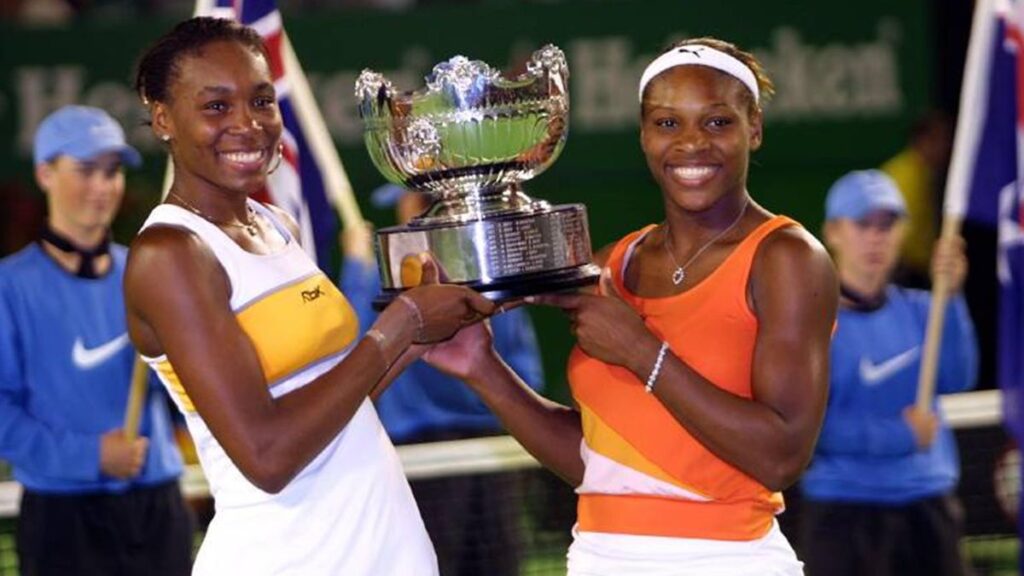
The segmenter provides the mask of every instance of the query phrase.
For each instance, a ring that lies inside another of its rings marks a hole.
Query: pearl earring
[[[168,134],[164,134],[160,136],[160,139],[165,143],[169,143],[172,137]]]

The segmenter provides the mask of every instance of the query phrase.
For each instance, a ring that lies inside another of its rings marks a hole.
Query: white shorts
[[[568,551],[568,576],[690,576],[803,576],[803,563],[798,560],[791,546],[779,528],[776,521],[770,531],[762,538],[751,541],[729,541],[583,532],[574,527],[573,532],[574,540]]]

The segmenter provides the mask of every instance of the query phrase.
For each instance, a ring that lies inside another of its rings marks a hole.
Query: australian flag
[[[304,101],[296,93],[298,77],[303,72],[286,57],[286,39],[280,14],[273,0],[199,0],[196,7],[196,14],[234,19],[256,30],[262,37],[269,56],[269,62],[284,127],[282,138],[283,148],[282,164],[269,176],[267,188],[257,199],[272,203],[290,213],[299,224],[302,244],[323,270],[331,275],[331,257],[337,242],[338,221],[335,212],[329,203],[327,189],[331,168],[345,178],[334,150],[318,151],[313,148],[314,140],[300,121],[303,111],[296,108]],[[337,167],[328,166],[333,154]],[[306,98],[310,105],[315,106],[311,98]]]
[[[955,144],[947,186],[946,214],[993,225],[998,231],[997,271],[1001,294],[999,305],[998,371],[999,385],[1003,392],[1005,423],[1020,447],[1024,445],[1024,0],[979,0],[976,6],[967,58]]]

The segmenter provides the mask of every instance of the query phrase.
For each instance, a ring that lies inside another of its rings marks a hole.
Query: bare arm
[[[837,282],[829,257],[817,242],[801,229],[785,229],[770,236],[760,248],[751,273],[750,294],[759,325],[752,366],[752,400],[733,395],[711,384],[674,356],[668,355],[654,392],[678,420],[701,442],[719,456],[773,490],[781,490],[794,483],[809,461],[823,417],[827,396],[829,345],[837,307]],[[633,370],[644,380],[652,367],[648,364]],[[647,350],[656,349],[657,343],[647,343]]]
[[[770,236],[759,248],[752,270],[748,299],[758,318],[759,325],[752,364],[752,399],[743,398],[717,387],[671,353],[667,353],[653,392],[680,424],[711,451],[774,491],[792,484],[808,461],[822,420],[826,398],[830,333],[835,318],[838,290],[832,263],[822,247],[804,231],[785,229]],[[626,367],[645,383],[652,371],[661,343],[631,307],[615,296],[614,283],[604,278],[602,295],[544,296],[537,300],[563,307],[573,317],[577,339],[584,352],[609,363]]]
[[[584,471],[580,450],[583,435],[580,414],[576,409],[548,400],[530,388],[504,361],[494,349],[489,326],[475,325],[464,329],[449,342],[435,346],[424,355],[424,360],[451,375],[463,380],[472,387],[512,436],[543,465],[575,487],[582,483]],[[601,267],[606,261],[614,245],[609,245],[595,255],[594,260]]]
[[[463,329],[451,340],[433,348],[424,355],[423,359],[439,369],[466,382],[498,418],[511,435],[542,464],[574,486],[582,482],[584,469],[580,454],[582,431],[579,413],[575,410],[544,398],[529,387],[503,360],[494,349],[489,326],[481,323]]]
[[[159,226],[145,231],[132,246],[125,282],[130,331],[139,350],[149,356],[165,353],[200,415],[236,465],[255,485],[269,492],[279,491],[334,438],[352,417],[370,391],[410,345],[420,326],[407,305],[392,305],[381,314],[375,326],[386,338],[381,344],[372,338],[362,339],[342,362],[304,387],[275,399],[270,394],[254,347],[237,322],[229,304],[229,287],[226,275],[208,248],[193,235],[180,229]],[[434,286],[417,289],[424,305],[421,313],[431,329],[447,325],[453,333],[475,307],[486,308],[490,303],[469,300],[476,294],[454,293],[455,287]]]

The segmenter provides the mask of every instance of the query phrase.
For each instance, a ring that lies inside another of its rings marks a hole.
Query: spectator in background
[[[952,128],[950,119],[942,112],[930,112],[919,119],[913,124],[906,147],[882,165],[881,169],[892,178],[906,203],[905,238],[896,274],[897,280],[903,284],[922,288],[927,286],[932,256],[932,248],[938,236],[937,231],[943,196],[942,188],[949,159],[952,141]]]
[[[163,394],[150,394],[144,408],[139,437],[129,440],[122,428],[136,353],[128,340],[122,286],[127,250],[110,242],[110,226],[123,198],[125,183],[123,165],[138,166],[140,153],[125,143],[123,130],[104,110],[68,105],[45,118],[36,132],[34,144],[35,176],[48,201],[48,219],[41,240],[0,261],[0,457],[13,464],[15,478],[25,487],[17,528],[17,548],[22,575],[187,575],[191,570],[192,522],[176,482],[182,468]]]
[[[523,499],[518,472],[493,473],[411,480],[410,484],[437,553],[441,574],[447,576],[518,575],[522,553],[520,527]],[[463,383],[422,362],[417,362],[406,369],[375,402],[382,423],[395,445],[461,439],[495,435],[503,432],[502,426],[475,393]],[[344,259],[340,284],[356,311],[364,331],[376,316],[370,304],[381,288],[369,228],[362,228],[347,233],[344,243]],[[491,318],[495,347],[509,365],[536,391],[544,385],[541,361],[530,317],[524,309],[515,309]],[[403,224],[424,211],[429,206],[427,194],[407,192],[396,185],[386,185],[374,191],[370,201],[377,207],[395,209],[398,222]]]
[[[930,411],[914,407],[930,301],[928,292],[901,288],[890,283],[907,227],[907,208],[894,182],[880,170],[864,170],[846,174],[831,187],[826,202],[824,238],[835,259],[842,286],[837,330],[831,346],[830,391],[824,424],[810,466],[803,478],[802,538],[807,576],[869,575],[874,576],[949,576],[966,574],[959,550],[963,514],[954,493],[960,471],[954,436],[933,402]],[[941,343],[937,387],[939,393],[959,392],[974,386],[977,368],[977,351],[973,328],[963,296],[956,295],[949,305]],[[931,265],[932,277],[945,276],[953,294],[958,294],[968,269],[960,238],[936,243]]]

